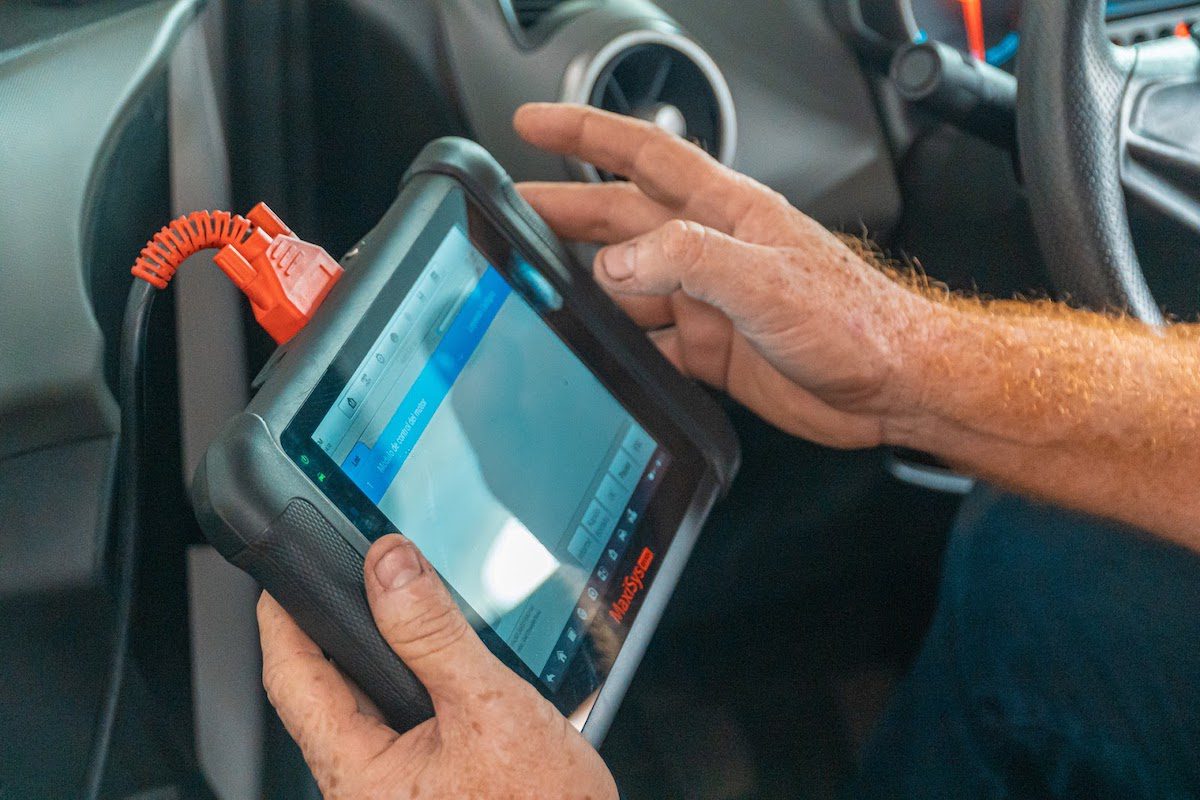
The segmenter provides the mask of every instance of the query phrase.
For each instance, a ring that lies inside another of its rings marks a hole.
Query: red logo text
[[[630,574],[625,577],[621,584],[622,594],[610,605],[609,616],[618,623],[622,622],[635,598],[645,586],[645,578],[655,556],[649,548],[644,548],[640,554]]]

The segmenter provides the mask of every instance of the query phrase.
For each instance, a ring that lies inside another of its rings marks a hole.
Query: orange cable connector
[[[224,211],[198,211],[174,220],[161,230],[146,244],[132,269],[133,274],[160,289],[165,289],[181,263],[193,254],[209,248],[220,248],[213,260],[250,300],[257,321],[279,345],[285,343],[304,327],[343,272],[343,268],[322,248],[300,239],[263,203],[259,203],[244,217]]]

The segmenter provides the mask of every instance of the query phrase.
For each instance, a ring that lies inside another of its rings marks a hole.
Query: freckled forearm
[[[1122,521],[1200,550],[1200,339],[1194,326],[1178,326],[1163,334],[1134,323],[1047,304],[1001,303],[986,304],[948,299],[935,304],[939,310],[913,340],[905,365],[910,409],[888,431],[890,443],[929,451],[966,471],[1003,486],[1076,509]]]

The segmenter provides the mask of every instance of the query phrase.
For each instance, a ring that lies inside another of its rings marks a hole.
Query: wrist
[[[932,299],[918,296],[908,316],[909,320],[894,339],[895,351],[888,405],[881,417],[882,444],[930,452],[937,431],[940,426],[939,399],[944,400],[956,375],[966,371],[955,368],[959,342],[954,332],[963,330],[962,312],[948,304]]]

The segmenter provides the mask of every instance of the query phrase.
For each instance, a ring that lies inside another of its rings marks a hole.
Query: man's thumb
[[[366,556],[364,570],[367,597],[378,628],[390,646],[424,684],[440,711],[448,704],[466,700],[481,687],[495,682],[497,669],[506,669],[486,649],[457,606],[434,569],[411,542],[398,534],[389,534],[376,541]]]
[[[745,242],[694,222],[674,219],[649,232],[628,241],[607,246],[598,252],[596,274],[601,283],[617,294],[667,296],[680,289],[686,294],[721,310],[739,325],[755,319],[767,310],[778,307],[785,263],[775,249]]]

